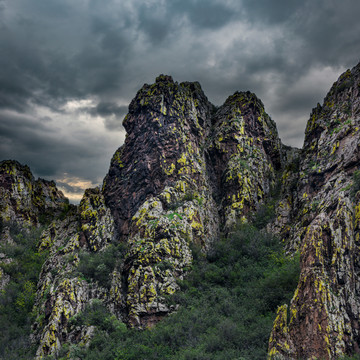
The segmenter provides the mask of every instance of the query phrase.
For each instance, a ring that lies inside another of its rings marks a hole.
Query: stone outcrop
[[[284,184],[288,184],[286,177],[291,178],[293,189],[284,191],[292,194],[292,202],[285,215],[278,219],[288,219],[280,224],[281,232],[290,252],[299,251],[301,255],[301,273],[298,286],[291,303],[289,320],[285,307],[279,308],[278,314],[270,340],[269,351],[271,358],[312,358],[335,359],[344,354],[360,353],[359,315],[360,307],[359,294],[359,207],[360,193],[355,194],[352,175],[359,170],[360,158],[360,97],[360,64],[354,68],[345,72],[332,87],[326,97],[322,106],[318,105],[313,111],[307,125],[304,145],[298,165],[297,179],[294,184],[294,173],[289,168],[288,175],[283,176]]]
[[[198,83],[175,83],[170,76],[159,76],[154,85],[144,85],[129,106],[129,112],[124,121],[124,126],[127,131],[125,143],[113,156],[109,172],[104,181],[103,190],[106,201],[112,212],[120,238],[128,242],[129,250],[125,263],[125,275],[127,279],[127,290],[125,296],[129,324],[140,328],[150,326],[169,312],[164,300],[164,295],[172,294],[177,288],[176,279],[181,277],[190,269],[192,258],[190,247],[191,242],[206,249],[218,234],[219,221],[215,202],[210,191],[211,186],[208,175],[209,170],[205,158],[205,142],[211,127],[210,113],[213,108],[203,93]]]
[[[281,167],[281,146],[275,124],[265,112],[263,104],[255,95],[248,92],[233,94],[220,109],[215,109],[208,101],[198,83],[177,83],[167,76],[159,76],[154,85],[144,85],[131,103],[124,124],[128,134],[125,143],[113,156],[109,172],[104,181],[103,191],[107,204],[111,208],[120,238],[126,238],[130,248],[125,263],[127,282],[126,304],[129,324],[136,327],[149,327],[169,312],[163,298],[177,290],[176,280],[183,277],[191,266],[192,260],[191,246],[196,245],[206,251],[219,234],[221,225],[228,229],[241,217],[245,221],[265,198],[275,177],[275,171]]]
[[[208,143],[209,157],[215,173],[216,189],[216,197],[218,201],[222,222],[226,229],[230,229],[239,218],[245,221],[263,204],[271,188],[275,185],[277,171],[281,170],[283,158],[281,149],[282,145],[279,139],[275,123],[266,113],[263,104],[252,92],[237,92],[230,96],[214,115],[213,120],[214,125],[211,139]]]
[[[13,160],[0,161],[0,245],[5,245],[13,242],[10,231],[12,226],[18,226],[24,229],[27,229],[33,226],[37,227],[46,222],[60,215],[69,205],[68,199],[57,188],[55,182],[42,179],[35,179],[28,166],[22,165],[18,162]],[[10,278],[0,267],[0,290],[4,289]],[[7,264],[13,261],[0,251],[0,263]]]
[[[68,203],[68,201],[60,190],[57,189],[55,182],[42,179],[35,179],[27,165],[21,165],[18,161],[8,160],[0,162],[0,217],[3,223],[15,222],[24,226],[39,225],[39,223],[47,221],[62,212]]]
[[[104,303],[108,309],[130,326],[138,328],[149,328],[174,309],[167,305],[164,297],[178,290],[177,280],[183,278],[191,268],[193,258],[192,249],[197,246],[205,253],[223,229],[230,230],[236,219],[246,221],[265,199],[281,167],[284,156],[275,124],[265,112],[263,104],[250,92],[236,93],[217,109],[208,101],[198,83],[176,83],[168,76],[160,75],[152,85],[145,84],[135,97],[124,120],[127,136],[124,144],[115,152],[101,189],[87,190],[78,208],[73,207],[66,217],[52,222],[42,235],[39,250],[51,252],[40,274],[36,307],[39,315],[34,327],[34,341],[39,342],[38,357],[56,353],[63,343],[72,339],[85,342],[81,334],[91,335],[91,328],[73,329],[68,320],[85,309],[86,303],[95,299]],[[94,279],[83,279],[81,271],[84,255],[98,256],[117,244],[124,244],[127,248],[109,272],[109,288],[105,287]]]
[[[164,299],[178,290],[177,282],[191,270],[195,248],[205,254],[220,234],[227,234],[237,221],[251,221],[256,211],[263,206],[275,188],[281,185],[280,198],[276,205],[276,217],[266,228],[281,237],[288,253],[301,252],[301,273],[298,287],[290,304],[279,307],[269,342],[269,357],[282,359],[313,358],[335,359],[344,354],[359,352],[359,268],[360,194],[354,191],[353,176],[359,168],[360,153],[359,136],[360,111],[359,107],[360,65],[340,76],[322,104],[315,108],[308,123],[304,146],[301,150],[282,145],[273,120],[267,115],[260,99],[250,92],[236,92],[218,109],[209,102],[198,83],[176,83],[170,76],[160,75],[152,85],[144,84],[132,101],[123,123],[127,133],[125,142],[114,154],[102,187],[87,190],[78,206],[69,206],[53,182],[33,178],[29,168],[12,161],[0,162],[0,215],[4,222],[11,221],[29,226],[52,220],[40,236],[39,251],[48,253],[39,278],[34,311],[37,317],[33,325],[33,341],[38,344],[37,359],[56,354],[65,342],[88,343],[94,331],[93,326],[74,326],[72,320],[83,311],[89,303],[100,302],[128,326],[143,329],[151,327],[174,309]]]
[[[103,197],[99,188],[86,190],[79,206],[72,208],[63,220],[59,219],[52,222],[42,234],[39,246],[39,251],[49,251],[49,255],[43,266],[39,279],[35,309],[38,315],[33,327],[34,331],[33,340],[40,344],[37,353],[37,358],[56,353],[64,342],[71,338],[83,343],[89,340],[91,332],[89,327],[71,329],[69,322],[70,318],[84,310],[87,304],[96,298],[106,303],[110,295],[110,290],[92,278],[88,278],[78,270],[80,263],[85,256],[95,256],[106,249],[114,239],[114,223],[109,209],[105,206]],[[110,283],[113,269],[109,269],[107,275]]]

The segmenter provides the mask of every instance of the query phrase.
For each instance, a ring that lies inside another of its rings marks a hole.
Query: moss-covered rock
[[[123,295],[130,325],[138,327],[149,327],[169,312],[163,296],[173,293],[177,288],[176,280],[181,278],[190,269],[192,258],[190,244],[194,243],[206,250],[219,233],[219,224],[217,207],[210,191],[212,186],[205,151],[207,138],[211,129],[211,111],[213,107],[208,101],[198,83],[176,83],[168,76],[160,75],[152,85],[144,85],[129,106],[129,112],[124,121],[127,134],[125,144],[117,150],[112,159],[109,172],[104,181],[103,190],[106,201],[112,211],[120,238],[129,243],[129,250],[125,262],[126,291]]]

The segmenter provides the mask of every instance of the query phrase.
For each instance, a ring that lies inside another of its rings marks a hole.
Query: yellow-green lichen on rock
[[[38,314],[45,313],[45,317],[40,326],[36,326],[33,337],[39,344],[37,355],[39,359],[51,354],[56,356],[62,344],[70,339],[75,339],[79,343],[87,343],[94,330],[89,327],[82,328],[79,335],[79,329],[69,330],[68,323],[69,318],[80,313],[91,299],[98,299],[106,303],[108,296],[108,291],[103,285],[89,279],[86,281],[78,276],[76,271],[81,261],[80,252],[89,254],[103,251],[114,239],[114,222],[110,211],[106,206],[100,189],[87,189],[78,207],[73,207],[68,215],[62,220],[57,220],[51,223],[41,236],[40,251],[49,250],[50,254],[43,266],[40,277],[35,305],[35,310]],[[109,277],[116,276],[109,273]],[[115,312],[115,307],[110,308]],[[115,293],[110,293],[114,297]]]
[[[360,81],[360,64],[341,76],[328,93],[322,106],[318,104],[312,113],[306,130],[304,147],[301,151],[298,179],[292,191],[292,208],[289,212],[288,221],[281,224],[282,228],[279,232],[284,235],[284,241],[289,251],[301,251],[301,273],[298,286],[291,303],[290,312],[291,316],[286,332],[294,347],[294,354],[291,358],[313,358],[336,359],[359,351],[359,286],[359,241],[357,215],[358,198],[353,194],[353,174],[358,168],[360,139],[356,129],[360,121],[358,94],[358,88]],[[282,334],[278,332],[272,342],[282,339]],[[288,222],[292,225],[290,231],[285,231]]]
[[[49,294],[46,301],[45,310],[46,325],[42,330],[39,340],[39,347],[36,354],[36,359],[41,359],[50,354],[56,355],[62,345],[69,335],[67,332],[67,325],[71,317],[82,311],[94,295],[94,290],[90,288],[88,284],[84,281],[80,281],[77,279],[64,279],[57,287],[56,294]],[[104,298],[104,293],[98,290],[97,298]],[[82,342],[87,339],[81,339]]]
[[[268,359],[275,360],[286,360],[292,358],[293,354],[293,345],[289,339],[288,328],[288,321],[287,317],[288,307],[287,305],[283,305],[278,307],[276,317],[274,321],[273,328],[270,336],[268,354]]]
[[[221,190],[221,206],[222,218],[225,223],[225,228],[230,229],[238,219],[248,219],[251,215],[264,201],[276,179],[276,171],[281,165],[281,145],[274,122],[270,118],[265,112],[262,102],[253,94],[249,92],[237,92],[226,100],[225,104],[219,108],[214,117],[215,124],[212,137],[213,143],[209,146],[213,163],[218,172],[218,186]]]
[[[24,227],[38,226],[41,221],[46,220],[50,220],[59,215],[68,203],[62,192],[57,189],[54,182],[41,179],[35,180],[28,166],[22,165],[16,161],[12,160],[5,160],[0,162],[0,218],[4,223],[14,222]]]
[[[103,196],[99,188],[87,189],[80,203],[79,208],[81,227],[81,229],[86,238],[89,248],[94,251],[97,251],[112,240],[114,236],[114,222],[109,208],[105,204]]]
[[[174,293],[178,288],[176,281],[182,278],[191,267],[193,257],[189,246],[193,243],[205,249],[210,246],[212,240],[217,231],[217,218],[213,213],[213,199],[204,194],[189,195],[186,190],[192,186],[181,179],[175,187],[167,187],[158,197],[147,200],[140,208],[132,219],[131,235],[128,240],[129,250],[127,257],[129,261],[127,301],[130,325],[141,328],[150,327],[171,310],[166,304],[164,296]]]
[[[280,235],[288,254],[301,253],[301,276],[290,306],[284,305],[279,307],[269,342],[269,357],[273,359],[319,358],[335,359],[355,351],[360,338],[359,329],[359,254],[360,236],[359,195],[354,196],[352,177],[359,165],[359,67],[345,73],[332,88],[322,105],[313,110],[306,129],[304,148],[300,150],[281,145],[274,122],[266,113],[263,103],[251,92],[237,92],[216,108],[207,99],[198,83],[176,83],[170,76],[160,75],[153,84],[143,86],[132,101],[123,123],[127,133],[125,142],[115,153],[101,188],[87,190],[79,206],[69,206],[56,191],[55,184],[40,180],[34,181],[26,168],[6,162],[2,164],[1,178],[11,191],[0,186],[0,209],[3,220],[19,219],[24,223],[38,224],[40,213],[59,214],[42,233],[39,252],[50,251],[40,276],[34,312],[37,316],[33,337],[39,344],[37,358],[57,354],[62,344],[69,342],[88,343],[94,331],[91,325],[76,329],[67,326],[70,318],[82,312],[88,302],[100,301],[118,318],[133,327],[144,329],[152,326],[177,307],[167,305],[165,298],[178,290],[177,281],[183,279],[191,269],[193,258],[192,249],[197,248],[205,254],[222,231],[227,234],[237,221],[250,221],[269,198],[274,202],[275,218],[266,228]],[[113,262],[105,285],[97,279],[85,276],[86,270],[82,266],[121,247]],[[282,188],[275,192],[276,183]],[[280,198],[275,202],[273,193]]]

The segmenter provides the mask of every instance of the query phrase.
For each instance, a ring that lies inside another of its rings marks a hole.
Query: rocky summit
[[[263,102],[250,92],[236,92],[219,107],[211,105],[198,82],[176,83],[170,76],[160,75],[152,85],[144,84],[131,103],[123,124],[127,132],[125,142],[114,154],[101,187],[86,190],[79,206],[70,205],[53,181],[35,180],[28,167],[13,161],[1,161],[0,166],[0,186],[1,250],[19,240],[12,230],[15,225],[27,231],[32,227],[41,229],[36,251],[43,256],[32,306],[31,342],[36,349],[36,359],[59,356],[61,349],[73,343],[88,347],[97,328],[92,324],[75,325],[90,303],[101,304],[118,320],[128,327],[143,330],[152,328],[169,314],[177,312],[182,305],[168,299],[179,291],[179,283],[190,275],[195,256],[208,256],[220,238],[228,239],[237,225],[268,220],[260,228],[277,236],[288,257],[300,256],[300,276],[290,304],[279,304],[273,327],[269,332],[268,355],[269,359],[334,359],[360,352],[359,314],[360,308],[359,256],[360,232],[360,69],[359,65],[340,76],[320,105],[313,109],[306,128],[304,146],[300,150],[283,145],[278,136],[275,123],[266,112]],[[0,284],[5,294],[12,274],[8,269],[9,264],[17,262],[16,256],[4,252],[1,256]],[[273,208],[273,216],[268,216],[268,208]]]

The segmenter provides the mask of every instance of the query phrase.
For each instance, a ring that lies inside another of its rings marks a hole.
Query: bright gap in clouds
[[[100,185],[89,180],[86,180],[79,177],[72,176],[64,172],[63,176],[58,177],[55,181],[56,181],[57,186],[71,202],[76,204],[79,203],[83,196],[85,190],[89,188],[93,188]]]

